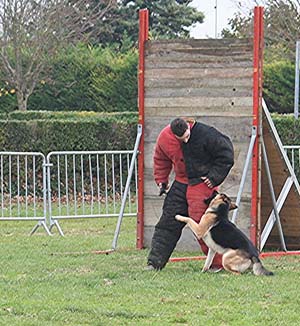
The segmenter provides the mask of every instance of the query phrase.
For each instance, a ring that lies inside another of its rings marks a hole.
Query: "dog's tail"
[[[251,259],[251,260],[253,264],[253,271],[254,275],[256,275],[260,276],[261,275],[270,276],[274,275],[273,272],[270,271],[265,268],[262,263],[258,257],[253,256]]]

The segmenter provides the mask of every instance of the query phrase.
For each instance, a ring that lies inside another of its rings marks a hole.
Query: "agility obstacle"
[[[263,7],[254,7],[254,31],[253,38],[243,39],[214,39],[158,40],[152,41],[148,39],[149,18],[147,9],[140,10],[139,59],[138,77],[139,87],[138,103],[139,107],[139,123],[144,127],[139,148],[138,176],[139,188],[137,230],[137,248],[141,249],[150,246],[154,228],[161,215],[163,199],[157,196],[157,188],[153,180],[152,159],[155,142],[160,131],[176,116],[190,116],[215,127],[231,137],[235,151],[235,165],[220,189],[239,202],[239,209],[231,219],[248,235],[258,248],[272,248],[281,251],[277,254],[298,254],[300,247],[300,191],[298,182],[288,160],[262,97],[263,37]],[[178,250],[199,250],[198,243],[189,229],[185,227],[181,238],[177,245]]]

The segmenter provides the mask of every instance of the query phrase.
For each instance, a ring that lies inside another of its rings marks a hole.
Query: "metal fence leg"
[[[52,236],[52,235],[49,229],[44,221],[39,221],[34,227],[30,233],[30,235],[33,235],[37,229],[41,226],[43,227],[48,235]]]
[[[52,211],[51,192],[51,174],[50,170],[51,166],[53,166],[50,162],[50,158],[48,153],[45,166],[47,169],[47,186],[48,204],[49,223],[50,225],[49,230],[51,231],[54,225],[55,226],[56,226],[60,235],[63,236],[64,236],[64,234],[58,222],[57,221],[52,219]]]
[[[56,226],[60,235],[63,236],[64,236],[64,234],[58,222],[59,221],[54,220],[54,222],[52,219],[50,227],[50,232],[54,226]]]

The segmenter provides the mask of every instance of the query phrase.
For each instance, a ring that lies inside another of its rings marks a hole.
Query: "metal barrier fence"
[[[102,217],[113,217],[119,215],[123,193],[129,170],[133,151],[94,151],[76,152],[73,151],[69,152],[52,152],[47,155],[48,204],[49,205],[50,231],[55,224],[62,235],[63,233],[58,223],[61,219],[89,218]],[[136,216],[137,212],[137,165],[135,160],[135,166],[128,191],[126,205],[123,216]],[[53,209],[53,203],[55,203],[56,210]]]
[[[46,205],[46,162],[45,157],[42,153],[29,152],[0,152],[0,191],[1,213],[0,220],[5,221],[21,220],[38,221],[31,233],[34,233],[39,226],[43,227],[50,236],[50,232],[46,223],[47,214]]]
[[[287,146],[283,146],[291,163],[292,166],[298,180],[299,182],[300,180],[300,145],[285,145]]]
[[[34,233],[41,225],[49,235],[53,226],[57,226],[59,232],[63,235],[58,220],[67,219],[109,217],[120,217],[120,208],[123,216],[137,216],[137,161],[133,155],[136,151],[87,151],[83,152],[51,152],[45,157],[42,153],[30,152],[0,152],[0,221],[37,221],[30,234]],[[300,146],[284,146],[298,180],[300,180]],[[122,198],[129,173],[132,157],[134,165],[132,177],[126,190],[126,198]],[[126,199],[126,204],[121,210],[121,205]]]
[[[43,226],[49,235],[52,227],[56,225],[61,235],[64,235],[57,221],[64,219],[107,217],[115,217],[119,216],[125,185],[134,151],[86,151],[84,152],[51,152],[45,157],[42,153],[28,152],[0,152],[0,197],[1,213],[0,220],[7,221],[20,220],[37,222],[31,233],[34,233],[39,226]],[[126,192],[126,203],[123,216],[137,216],[137,160],[135,160],[132,177]]]

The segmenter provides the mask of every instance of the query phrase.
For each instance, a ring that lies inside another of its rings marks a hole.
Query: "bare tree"
[[[253,11],[254,6],[259,5],[264,6],[265,30],[265,37],[266,47],[274,50],[281,54],[280,56],[290,59],[294,58],[295,47],[296,41],[300,39],[300,0],[259,0],[261,1],[253,0],[232,0],[237,5],[237,13],[231,21],[231,25],[235,27],[235,31],[241,32],[241,34],[252,33]]]
[[[89,33],[93,28],[95,21],[104,20],[106,12],[116,5],[117,0],[102,0],[96,1],[83,0],[0,0],[0,68],[6,80],[16,91],[19,110],[26,111],[28,99],[34,90],[42,75],[45,74],[49,65],[49,59],[57,54],[60,48],[88,37]]]

